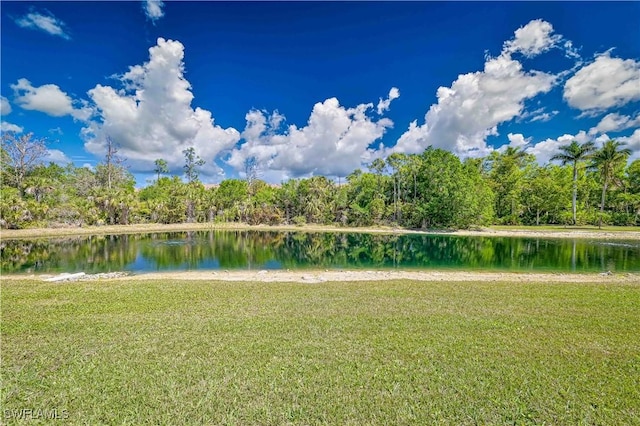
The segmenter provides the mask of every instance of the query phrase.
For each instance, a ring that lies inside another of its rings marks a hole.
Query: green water
[[[301,269],[310,268],[333,269],[449,269],[556,272],[640,272],[640,243],[636,241],[619,241],[478,237],[468,237],[441,235],[391,235],[348,233],[261,232],[257,231],[193,231],[189,232],[99,236],[33,240],[4,240],[0,245],[0,257],[2,273],[27,273],[132,271],[137,272],[209,269]]]

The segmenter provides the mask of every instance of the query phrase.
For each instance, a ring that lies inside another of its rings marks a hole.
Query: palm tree
[[[576,141],[572,141],[569,145],[565,145],[560,147],[561,152],[555,155],[551,159],[551,161],[558,160],[564,165],[571,163],[573,167],[573,186],[572,209],[573,224],[577,225],[577,196],[578,162],[587,159],[595,150],[595,144],[591,141],[580,144]]]
[[[168,163],[163,159],[156,159],[154,163],[156,167],[155,166],[154,171],[157,175],[157,181],[161,180],[160,179],[160,174],[165,174],[169,172]]]
[[[506,158],[510,158],[512,159],[519,164],[520,164],[522,160],[526,157],[527,153],[526,152],[526,148],[508,146],[504,152],[501,154]]]
[[[601,227],[607,189],[610,181],[614,174],[615,168],[626,161],[631,152],[630,148],[621,148],[624,144],[614,140],[610,140],[605,142],[602,148],[593,154],[592,159],[592,167],[600,170],[603,181],[603,187],[601,201],[599,223],[599,227]]]
[[[32,194],[37,202],[42,202],[45,195],[55,190],[55,184],[52,180],[47,178],[43,176],[31,176],[25,179],[25,184],[26,186],[25,193]]]

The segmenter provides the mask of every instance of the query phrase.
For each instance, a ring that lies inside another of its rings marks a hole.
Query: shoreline
[[[512,229],[494,228],[489,227],[471,230],[416,230],[381,226],[377,227],[340,227],[329,225],[307,225],[303,226],[283,225],[251,225],[240,223],[182,223],[180,224],[147,224],[94,226],[82,228],[33,228],[17,230],[0,230],[0,239],[37,239],[59,237],[69,237],[89,235],[107,235],[149,233],[224,230],[312,232],[328,232],[365,233],[395,235],[409,234],[493,237],[548,238],[576,239],[633,240],[640,240],[640,227],[635,230],[606,228],[602,230],[587,228],[562,228],[556,229],[540,228],[542,229],[516,227]]]
[[[531,283],[537,282],[570,283],[635,284],[640,284],[640,273],[563,273],[452,271],[435,270],[431,271],[396,271],[374,270],[341,270],[337,271],[325,270],[239,270],[235,271],[204,270],[200,271],[175,271],[128,274],[119,273],[86,275],[70,280],[58,279],[53,275],[16,274],[0,277],[0,281],[30,280],[60,284],[74,282],[93,281],[97,280],[114,282],[159,280],[178,281],[242,282],[261,283],[306,283],[310,284],[336,282],[409,280],[419,282],[449,281],[454,282],[498,282]]]

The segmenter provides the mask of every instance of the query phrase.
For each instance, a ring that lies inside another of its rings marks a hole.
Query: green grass
[[[64,424],[231,424],[235,425],[328,424],[351,425],[453,424],[640,424],[640,284],[558,284],[413,282],[409,281],[305,284],[143,281],[126,280],[60,284],[29,281],[4,281],[2,287],[2,416],[5,423],[21,423],[7,414],[22,409],[55,410],[68,416]]]

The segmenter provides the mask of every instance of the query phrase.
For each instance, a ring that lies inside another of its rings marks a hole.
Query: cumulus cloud
[[[5,121],[1,121],[3,122],[0,122],[0,129],[3,133],[5,132],[9,132],[22,133],[24,129],[20,126],[19,126]]]
[[[202,170],[204,174],[211,176],[222,172],[213,161],[222,151],[232,149],[241,136],[235,128],[224,129],[215,124],[211,112],[198,107],[194,109],[191,105],[193,98],[190,84],[184,77],[184,47],[180,42],[159,38],[156,45],[149,49],[149,61],[139,65],[131,66],[128,72],[117,77],[123,88],[117,89],[109,86],[97,85],[87,93],[95,105],[97,118],[91,121],[82,131],[86,150],[99,156],[105,154],[105,142],[108,135],[119,146],[120,154],[126,158],[133,171],[152,171],[154,160],[164,158],[172,169],[177,170],[184,164],[183,150],[193,146],[196,152],[206,163]]]
[[[147,0],[143,2],[143,8],[148,19],[155,23],[155,21],[163,17],[164,13],[163,9],[164,5],[163,1],[159,0]]]
[[[65,29],[66,25],[52,14],[48,10],[45,14],[31,10],[31,12],[24,16],[16,19],[15,22],[19,27],[37,30],[45,32],[51,35],[58,36],[68,40],[70,37]]]
[[[383,114],[384,112],[389,110],[391,102],[396,99],[400,97],[400,93],[398,88],[392,87],[389,92],[387,99],[380,98],[379,102],[377,106],[377,111],[379,115]]]
[[[7,98],[3,96],[0,96],[0,115],[2,116],[10,114],[12,110],[11,106]]]
[[[530,146],[527,150],[527,152],[535,155],[539,164],[546,164],[554,155],[558,153],[561,146],[570,144],[574,140],[582,144],[592,139],[582,130],[575,135],[565,134],[555,139],[549,138]]]
[[[632,153],[628,161],[633,161],[640,158],[640,129],[636,129],[630,136],[619,137],[615,139],[620,142],[625,144],[625,146],[631,149]]]
[[[535,122],[539,121],[542,122],[546,122],[550,120],[560,112],[557,110],[555,110],[548,112],[547,113],[546,108],[542,107],[535,110],[529,111],[525,111],[517,117],[515,119],[516,122],[524,122],[526,121],[531,122]]]
[[[631,116],[623,115],[616,113],[611,113],[603,117],[597,125],[589,130],[590,135],[600,134],[608,132],[618,132],[633,127],[640,126],[640,113],[634,119]]]
[[[242,171],[247,159],[254,159],[258,166],[272,171],[271,177],[279,176],[280,179],[312,175],[345,176],[373,159],[377,154],[370,146],[382,137],[387,129],[393,126],[393,122],[387,118],[373,119],[367,114],[373,107],[372,103],[362,104],[349,108],[342,106],[336,98],[331,98],[314,105],[306,126],[300,128],[295,125],[291,125],[281,132],[277,130],[283,120],[282,115],[268,115],[262,111],[251,111],[246,115],[247,125],[243,133],[245,143],[239,148],[233,151],[227,162],[237,170]],[[393,97],[394,93],[393,88],[389,97]]]
[[[63,152],[59,150],[55,149],[47,149],[47,155],[43,158],[43,162],[46,163],[52,162],[59,165],[64,166],[72,162],[70,158]]]
[[[558,110],[554,110],[550,112],[542,112],[533,116],[530,121],[533,122],[539,121],[542,122],[546,122],[550,120],[556,115],[560,112]]]
[[[429,145],[450,150],[461,156],[478,155],[485,155],[489,150],[486,144],[486,138],[491,135],[498,135],[497,126],[501,123],[511,120],[523,113],[525,101],[550,90],[557,78],[553,75],[537,71],[526,72],[518,61],[512,59],[507,55],[503,54],[498,57],[489,59],[485,64],[484,71],[460,75],[451,87],[440,87],[437,92],[438,103],[431,106],[425,117],[425,123],[419,127],[416,120],[411,123],[408,130],[399,139],[394,151],[409,153],[419,153]]]
[[[596,113],[614,107],[619,107],[631,102],[640,100],[640,62],[630,59],[624,60],[620,58],[611,57],[609,51],[596,57],[594,61],[583,67],[565,82],[563,97],[569,105],[582,111]]]
[[[29,80],[22,78],[17,83],[10,86],[14,91],[15,96],[15,101],[22,109],[39,111],[55,117],[70,115],[74,118],[80,120],[87,120],[91,115],[91,109],[84,104],[75,109],[74,104],[82,104],[82,102],[74,101],[56,85],[52,84],[46,84],[39,87],[34,87]]]
[[[518,52],[527,57],[531,57],[536,56],[556,46],[562,40],[562,36],[554,33],[554,29],[550,23],[539,19],[531,21],[526,25],[516,30],[514,38],[504,43],[503,52],[508,53],[514,53]],[[564,47],[572,48],[571,42]]]
[[[420,126],[416,120],[410,123],[408,130],[399,138],[397,144],[388,152],[420,153],[428,146],[447,149],[462,157],[471,157],[487,155],[492,149],[486,145],[486,137],[498,135],[498,126],[513,119],[523,119],[533,116],[532,121],[548,121],[558,112],[544,112],[540,110],[532,113],[525,111],[525,102],[541,94],[547,93],[558,83],[563,73],[555,75],[535,70],[528,71],[524,69],[522,63],[512,58],[512,54],[517,52],[528,57],[540,54],[552,48],[573,49],[571,43],[567,43],[560,35],[555,35],[550,23],[540,20],[534,20],[517,30],[513,38],[505,43],[499,57],[487,57],[483,70],[460,75],[449,87],[440,87],[437,91],[437,103],[430,106],[425,116],[425,123]]]
[[[506,150],[506,147],[519,148],[525,148],[530,142],[532,138],[525,138],[523,134],[517,134],[509,133],[507,136],[509,143],[500,147]]]

